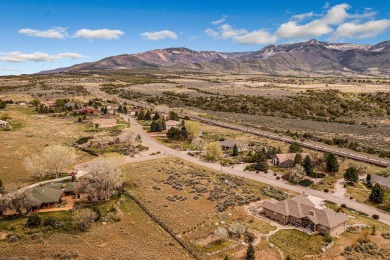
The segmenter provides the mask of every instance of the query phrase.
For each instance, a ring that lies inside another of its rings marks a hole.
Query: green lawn
[[[217,240],[212,242],[203,248],[206,253],[210,253],[224,249],[230,246],[231,244],[231,242],[229,241],[221,242],[223,241]]]
[[[287,230],[281,230],[276,233],[270,237],[270,242],[274,244],[288,255],[293,256],[293,258],[301,259],[306,255],[316,255],[321,253],[321,246],[323,243],[323,236],[317,235],[311,236],[301,231],[294,229]]]
[[[248,224],[251,228],[256,230],[262,233],[263,234],[267,234],[272,231],[276,229],[277,228],[271,225],[267,222],[258,220],[259,219],[253,219],[253,222],[251,222]]]

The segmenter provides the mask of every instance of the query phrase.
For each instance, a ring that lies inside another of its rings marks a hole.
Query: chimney
[[[311,216],[315,216],[315,212],[313,208],[311,211],[310,209],[310,214]]]

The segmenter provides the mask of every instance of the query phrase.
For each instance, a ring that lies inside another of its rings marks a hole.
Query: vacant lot
[[[223,244],[213,244],[216,238],[212,235],[218,226],[226,227],[235,221],[245,224],[247,228],[258,235],[266,234],[275,228],[266,222],[252,217],[244,211],[242,205],[266,197],[262,193],[262,189],[267,187],[261,184],[215,172],[184,162],[178,159],[162,159],[151,162],[144,162],[126,165],[124,170],[127,181],[127,189],[135,196],[153,213],[193,248],[202,254],[206,252],[210,253],[231,246],[238,246],[238,240],[233,239]],[[231,251],[224,251],[217,255],[222,257]]]
[[[0,131],[0,177],[7,188],[16,188],[32,182],[31,175],[25,169],[23,165],[23,158],[40,152],[45,146],[55,144],[71,145],[82,136],[86,135],[83,130],[85,125],[76,123],[77,118],[55,118],[44,115],[35,114],[34,108],[17,106],[14,106],[8,106],[6,110],[0,111],[0,117],[6,113],[11,119],[11,120],[21,126],[11,131]],[[84,153],[80,153],[75,164],[85,161],[90,160],[90,156]]]
[[[65,233],[57,232],[51,235],[33,234],[37,232],[32,229],[21,241],[14,243],[10,243],[6,241],[0,241],[0,246],[1,256],[6,258],[27,256],[30,259],[61,259],[55,254],[74,253],[79,255],[78,259],[192,259],[180,245],[168,234],[145,214],[134,202],[129,199],[125,199],[120,201],[120,207],[124,214],[120,222],[110,222],[104,226],[100,221],[93,226],[91,230],[84,233]],[[13,224],[17,227],[25,223],[26,219],[21,219]],[[53,213],[41,213],[42,218],[46,218],[53,215]],[[62,217],[71,217],[71,213],[61,212]],[[3,221],[0,221],[0,235],[4,228]],[[7,229],[11,228],[11,224],[8,220],[6,227]],[[59,217],[57,212],[55,216]]]

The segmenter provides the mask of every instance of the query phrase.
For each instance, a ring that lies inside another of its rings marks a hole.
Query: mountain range
[[[271,45],[265,47],[258,51],[246,52],[235,52],[231,53],[211,51],[195,51],[184,47],[160,49],[134,54],[126,54],[108,57],[95,62],[82,63],[69,67],[40,72],[41,74],[52,73],[98,71],[132,69],[188,70],[208,72],[251,73],[288,74],[314,74],[337,75],[348,75],[358,74],[365,75],[386,76],[390,75],[390,41],[385,41],[375,45],[357,44],[333,43],[321,42],[314,39],[306,42],[289,44]]]

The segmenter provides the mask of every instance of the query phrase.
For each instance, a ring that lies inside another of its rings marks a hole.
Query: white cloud
[[[265,44],[273,43],[277,40],[277,36],[272,35],[268,32],[263,30],[257,30],[259,31],[254,31],[238,36],[237,35],[234,39],[237,43],[242,44],[260,44],[258,45]]]
[[[218,32],[213,29],[208,28],[208,30],[207,28],[204,32],[209,36],[213,38],[218,38],[219,34]]]
[[[344,23],[338,26],[335,32],[332,36],[332,39],[347,38],[358,38],[363,39],[375,37],[379,34],[383,32],[390,27],[390,19],[383,19],[381,20],[373,20],[363,23],[359,24],[354,22],[350,22]]]
[[[175,32],[167,30],[163,30],[161,31],[149,32],[145,32],[141,34],[142,37],[148,40],[155,41],[167,39],[177,39],[177,35]]]
[[[16,68],[12,68],[4,67],[6,68],[2,67],[4,68],[0,68],[0,71],[18,71],[21,70]]]
[[[92,39],[107,39],[105,40],[119,39],[120,36],[124,34],[124,32],[120,30],[102,29],[93,30],[89,29],[80,29],[75,33],[73,37],[77,38]]]
[[[275,32],[271,32],[261,28],[257,30],[251,31],[244,29],[238,29],[225,22],[226,17],[210,22],[216,26],[203,31],[209,36],[215,39],[227,40],[229,39],[239,44],[266,44],[273,43],[280,39],[305,40],[310,38],[314,38],[328,36],[331,40],[343,38],[358,38],[362,39],[375,37],[389,28],[390,19],[374,20],[377,13],[370,8],[365,8],[362,13],[349,13],[350,5],[344,3],[332,6],[327,2],[322,9],[320,14],[313,11],[308,12],[291,16],[290,20],[279,25]]]
[[[301,21],[307,18],[309,18],[315,15],[314,12],[307,12],[309,13],[305,13],[297,15],[293,15],[292,18],[297,20]]]
[[[211,22],[211,24],[216,25],[218,25],[225,22],[227,20],[224,18],[217,20]]]
[[[35,29],[25,28],[18,30],[18,33],[21,34],[33,37],[47,38],[56,39],[64,39],[69,36],[68,35],[66,31],[66,28],[60,27],[53,27],[53,28],[46,30],[37,30]]]
[[[23,53],[19,51],[14,51],[16,52],[0,53],[0,61],[9,62],[13,62],[15,63],[31,61],[36,62],[56,62],[54,61],[61,59],[66,58],[75,59],[81,58],[85,57],[77,53],[59,53],[55,55],[51,55],[43,52],[25,53]]]
[[[317,37],[327,34],[331,33],[333,30],[332,25],[336,25],[340,24],[345,21],[348,17],[347,8],[348,10],[350,6],[347,4],[340,4],[335,6],[328,10],[326,14],[322,17],[305,24],[301,25],[298,24],[298,21],[294,20],[283,24],[279,27],[276,33],[278,37],[283,38],[299,38],[297,39]]]
[[[240,44],[267,44],[272,43],[276,41],[276,36],[273,35],[265,30],[256,30],[250,32],[244,29],[234,29],[231,25],[227,24],[221,24],[218,28],[214,29],[206,29],[205,32],[206,34],[215,39],[221,39],[226,40],[231,39],[236,42]]]

